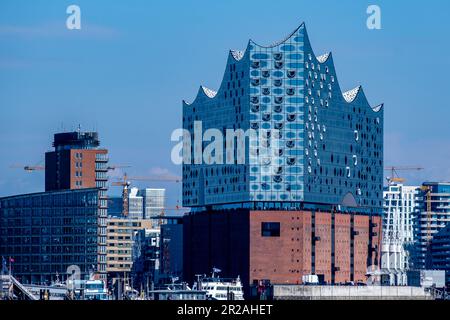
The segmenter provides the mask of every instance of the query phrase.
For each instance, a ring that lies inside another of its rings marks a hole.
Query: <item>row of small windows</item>
[[[284,66],[284,62],[280,61],[274,61],[273,66],[276,69],[282,69]],[[257,69],[261,67],[261,62],[257,60],[253,61],[252,60],[251,66],[253,69]],[[267,64],[266,62],[265,64]]]
[[[311,62],[310,64],[308,61],[305,61],[305,68],[307,69],[312,68],[310,69],[315,70],[315,64]],[[325,72],[328,73],[329,73],[329,67],[327,66],[325,66]],[[317,70],[320,71],[321,69],[321,67],[319,63],[317,65]]]
[[[294,70],[287,70],[286,75],[289,78],[295,78],[295,77],[297,74],[298,73]],[[252,78],[251,80],[251,84],[254,86],[258,86],[262,83],[260,78]],[[274,79],[272,83],[273,83],[274,86],[278,87],[282,86],[283,82],[282,79]],[[262,70],[261,72],[261,76],[264,78],[266,78],[270,77],[270,71],[268,70]],[[264,80],[264,83],[268,82],[266,81],[268,80]]]
[[[282,96],[275,96],[274,98],[274,102],[277,104],[282,104],[284,100],[284,97]],[[250,99],[251,103],[255,104],[259,104],[259,97],[257,96],[251,96]]]

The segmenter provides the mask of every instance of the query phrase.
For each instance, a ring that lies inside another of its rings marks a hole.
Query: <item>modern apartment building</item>
[[[0,198],[0,256],[13,258],[12,272],[22,283],[49,284],[57,279],[64,280],[68,277],[69,267],[73,272],[79,269],[82,280],[93,273],[100,279],[106,279],[106,220],[107,212],[106,201],[100,198],[100,191],[95,188],[85,189],[51,191]]]
[[[117,217],[108,217],[107,222],[107,238],[106,261],[107,259],[106,269],[109,278],[130,276],[130,273],[133,266],[133,247],[137,233],[142,230],[151,228],[151,222],[148,220]]]
[[[444,228],[440,229],[434,236],[429,247],[430,263],[430,268],[436,270],[445,270],[445,281],[447,288],[450,284],[450,224],[447,224]]]
[[[412,248],[414,243],[413,220],[417,210],[417,202],[420,191],[419,186],[406,186],[402,184],[393,183],[386,187],[383,193],[384,197],[383,230],[382,236],[381,259],[381,267],[383,271],[389,274],[391,285],[407,285],[407,271],[410,269]]]
[[[432,257],[430,246],[435,236],[450,223],[450,182],[425,182],[422,185],[418,203],[418,209],[415,217],[414,224],[415,242],[414,267],[418,269],[428,269],[433,268]],[[443,239],[435,241],[435,245],[434,254],[436,254],[437,243]]]
[[[298,283],[305,274],[321,274],[325,282],[365,281],[368,267],[379,263],[383,190],[383,105],[370,106],[361,86],[342,93],[337,77],[331,53],[317,55],[313,52],[304,23],[286,38],[272,45],[264,46],[250,40],[245,51],[230,51],[221,85],[217,92],[201,86],[193,102],[183,102],[183,127],[185,131],[183,142],[183,206],[191,207],[191,214],[184,220],[184,271],[187,279],[193,279],[195,274],[209,273],[213,266],[222,269],[224,276],[240,276],[246,285],[254,280],[265,279],[281,283]],[[222,152],[221,147],[232,146]]]

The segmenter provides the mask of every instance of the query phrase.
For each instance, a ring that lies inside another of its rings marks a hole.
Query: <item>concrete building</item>
[[[417,210],[417,201],[420,190],[418,186],[406,186],[395,183],[386,187],[383,193],[384,197],[383,231],[381,253],[381,269],[390,275],[390,285],[407,285],[407,272],[410,268],[411,257],[410,252],[414,244],[413,223],[414,216]]]
[[[13,258],[12,271],[13,275],[23,283],[32,283],[36,284],[45,283],[49,284],[57,279],[63,280],[67,279],[69,267],[73,270],[79,269],[81,279],[86,278],[92,271],[99,279],[106,280],[106,220],[107,212],[106,201],[100,197],[101,190],[94,188],[89,189],[59,190],[0,198],[0,256]]]
[[[447,226],[450,221],[450,183],[446,182],[425,182],[422,186],[422,191],[419,196],[418,207],[414,222],[415,244],[415,249],[413,262],[416,269],[431,269],[433,264],[432,261],[432,252],[430,246],[434,238],[441,230]],[[436,251],[443,238],[440,237],[446,233],[444,232],[435,243],[435,249],[434,254],[437,255]]]
[[[241,276],[246,287],[254,280],[265,279],[282,283],[300,283],[303,275],[313,273],[321,275],[325,282],[364,281],[368,266],[379,264],[383,182],[383,105],[370,106],[360,86],[342,93],[336,74],[331,53],[316,56],[312,50],[304,23],[286,38],[272,46],[261,46],[250,40],[245,51],[230,51],[222,82],[217,92],[201,86],[193,103],[183,102],[183,127],[185,131],[183,142],[183,206],[191,207],[191,213],[184,220],[184,272],[187,280],[192,280],[195,274],[209,273],[214,266],[221,269],[225,277]],[[215,147],[230,143],[233,149],[221,152],[199,137],[204,133],[216,142]],[[240,129],[250,133],[248,138],[227,137],[227,132]]]
[[[400,286],[319,286],[309,286],[287,285],[280,284],[274,285],[271,289],[271,299],[276,300],[434,300],[433,295],[422,287],[408,286],[410,287]]]
[[[107,222],[107,236],[106,245],[107,243],[106,258],[107,261],[106,270],[109,279],[117,277],[123,278],[129,277],[133,264],[133,252],[134,238],[140,230],[151,228],[151,222],[147,220],[118,217],[108,217]]]

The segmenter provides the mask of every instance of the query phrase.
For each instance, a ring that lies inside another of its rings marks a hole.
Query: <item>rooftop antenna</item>
[[[78,124],[77,132],[80,133],[81,131],[81,126],[82,125]]]

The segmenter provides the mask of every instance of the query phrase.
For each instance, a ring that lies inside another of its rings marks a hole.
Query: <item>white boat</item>
[[[198,276],[198,280],[193,286],[193,290],[205,290],[207,293],[207,298],[215,300],[244,300],[243,293],[242,285],[239,276],[235,279],[227,279],[221,278],[217,275],[221,270],[214,268],[212,274],[210,278],[206,277],[202,277]]]

